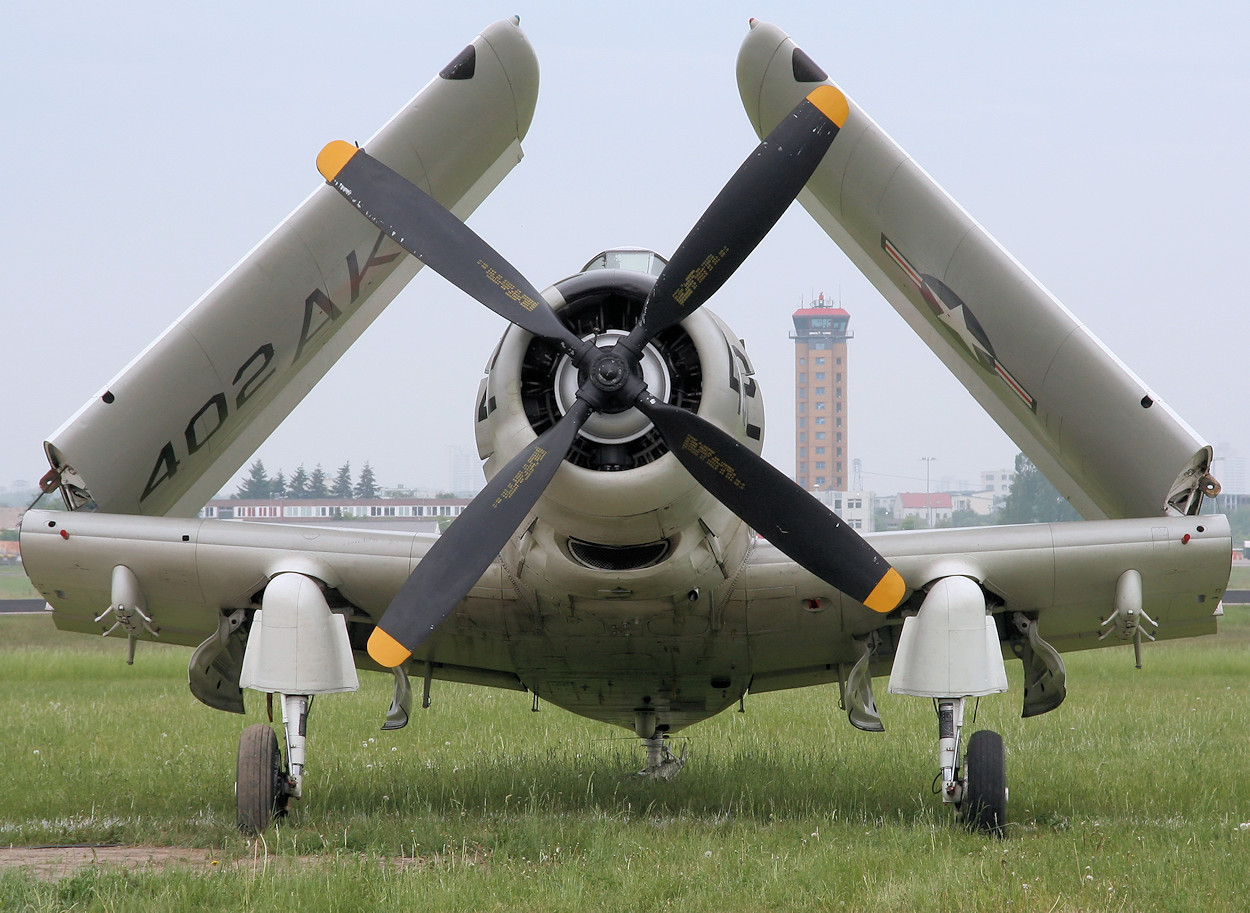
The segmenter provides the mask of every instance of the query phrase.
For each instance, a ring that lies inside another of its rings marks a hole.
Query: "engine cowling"
[[[676,460],[644,414],[633,408],[618,413],[592,416],[533,512],[534,522],[523,527],[503,554],[505,563],[529,577],[561,582],[570,594],[595,597],[625,587],[632,596],[674,594],[667,581],[675,570],[688,580],[731,575],[740,564],[748,539],[743,523],[702,488]],[[763,443],[764,417],[762,397],[743,346],[720,319],[704,307],[656,337],[646,346],[640,365],[649,390],[661,400],[699,414],[759,454]],[[567,411],[580,384],[577,367],[554,344],[514,327],[506,332],[492,357],[478,392],[476,429],[479,453],[489,478]],[[585,270],[546,289],[543,295],[574,334],[609,348],[636,324],[663,259],[646,251],[609,251],[594,258]],[[609,267],[621,261],[656,264],[655,271]]]

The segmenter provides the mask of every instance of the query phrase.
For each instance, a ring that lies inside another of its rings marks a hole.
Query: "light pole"
[[[926,496],[927,518],[927,528],[933,528],[932,507],[930,489],[930,470],[931,462],[937,458],[929,456],[920,458],[926,462]]]

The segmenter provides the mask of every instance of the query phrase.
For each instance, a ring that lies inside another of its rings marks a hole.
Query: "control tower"
[[[844,309],[828,306],[823,292],[811,304],[794,312],[795,370],[795,481],[809,491],[846,491],[850,463],[848,457],[849,428],[847,402],[847,340],[854,335],[848,332],[849,314]]]

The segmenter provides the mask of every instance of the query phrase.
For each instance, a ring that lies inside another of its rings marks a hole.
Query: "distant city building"
[[[448,445],[449,469],[449,491],[459,496],[473,496],[484,486],[484,477],[481,462],[476,453],[453,445]]]
[[[213,499],[198,513],[202,519],[239,520],[254,522],[274,522],[317,526],[370,523],[408,531],[438,531],[439,519],[457,517],[470,503],[470,498],[397,498],[389,499]]]
[[[980,473],[981,490],[990,492],[997,497],[1006,497],[1015,478],[1015,470],[1001,469],[985,470]]]
[[[996,510],[1000,502],[1000,498],[988,491],[980,492],[958,493],[951,493],[952,504],[954,511],[969,511],[980,516],[988,516]]]
[[[883,516],[888,518],[892,518],[895,504],[896,494],[876,494],[874,497],[873,511],[875,516]]]
[[[1250,493],[1232,493],[1224,491],[1216,497],[1214,507],[1203,512],[1208,512],[1229,514],[1246,507],[1250,507]]]
[[[849,412],[847,406],[847,340],[854,335],[848,333],[849,315],[846,310],[827,306],[823,293],[809,306],[793,313],[795,352],[795,423],[796,483],[810,491],[841,491],[846,490],[849,466]]]
[[[1247,473],[1247,462],[1245,458],[1235,453],[1229,444],[1221,443],[1215,447],[1215,457],[1213,461],[1212,472],[1220,483],[1224,492],[1232,494],[1250,494],[1250,480]]]
[[[385,487],[381,489],[380,498],[386,500],[398,500],[405,499],[409,500],[432,499],[438,499],[439,494],[446,494],[445,490],[438,490],[426,488],[413,488],[401,485],[393,487]]]
[[[871,491],[813,491],[814,496],[842,518],[842,520],[854,529],[863,532],[872,532],[876,530],[875,516],[876,494]]]
[[[947,475],[934,480],[932,490],[953,492],[970,492],[976,490],[976,486],[970,483],[967,479]]]
[[[921,526],[935,527],[945,521],[950,521],[955,508],[951,494],[947,492],[933,492],[931,493],[900,493],[895,496],[892,515],[895,520],[901,522],[914,517]]]

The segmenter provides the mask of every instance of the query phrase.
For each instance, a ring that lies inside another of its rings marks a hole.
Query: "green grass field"
[[[1250,564],[1239,564],[1233,566],[1230,577],[1229,588],[1243,589],[1250,588]]]
[[[7,599],[35,599],[41,597],[31,584],[20,565],[14,565],[0,564],[0,600]]]
[[[890,697],[878,679],[878,700],[889,731],[878,736],[853,730],[837,707],[836,686],[747,698],[745,714],[726,713],[689,731],[689,766],[675,782],[645,782],[634,774],[644,760],[634,738],[548,707],[531,714],[527,695],[434,683],[433,706],[396,734],[377,731],[389,699],[389,678],[367,675],[358,694],[319,698],[311,719],[307,799],[260,840],[235,832],[232,789],[236,740],[244,725],[263,719],[263,699],[250,693],[247,719],[202,708],[185,689],[186,650],[142,644],[134,667],[124,664],[124,641],[55,634],[47,617],[0,617],[0,770],[0,845],[151,844],[202,848],[215,863],[138,872],[92,866],[57,880],[39,880],[25,870],[0,871],[0,910],[515,910],[817,910],[1230,911],[1250,908],[1250,785],[1239,767],[1250,721],[1250,610],[1236,609],[1215,638],[1147,646],[1141,672],[1125,647],[1068,656],[1070,697],[1060,709],[1035,720],[1019,720],[1019,665],[1009,664],[1014,692],[981,702],[979,726],[1000,730],[1007,742],[1012,824],[1004,842],[963,833],[931,794],[936,734],[932,710],[924,700]]]

